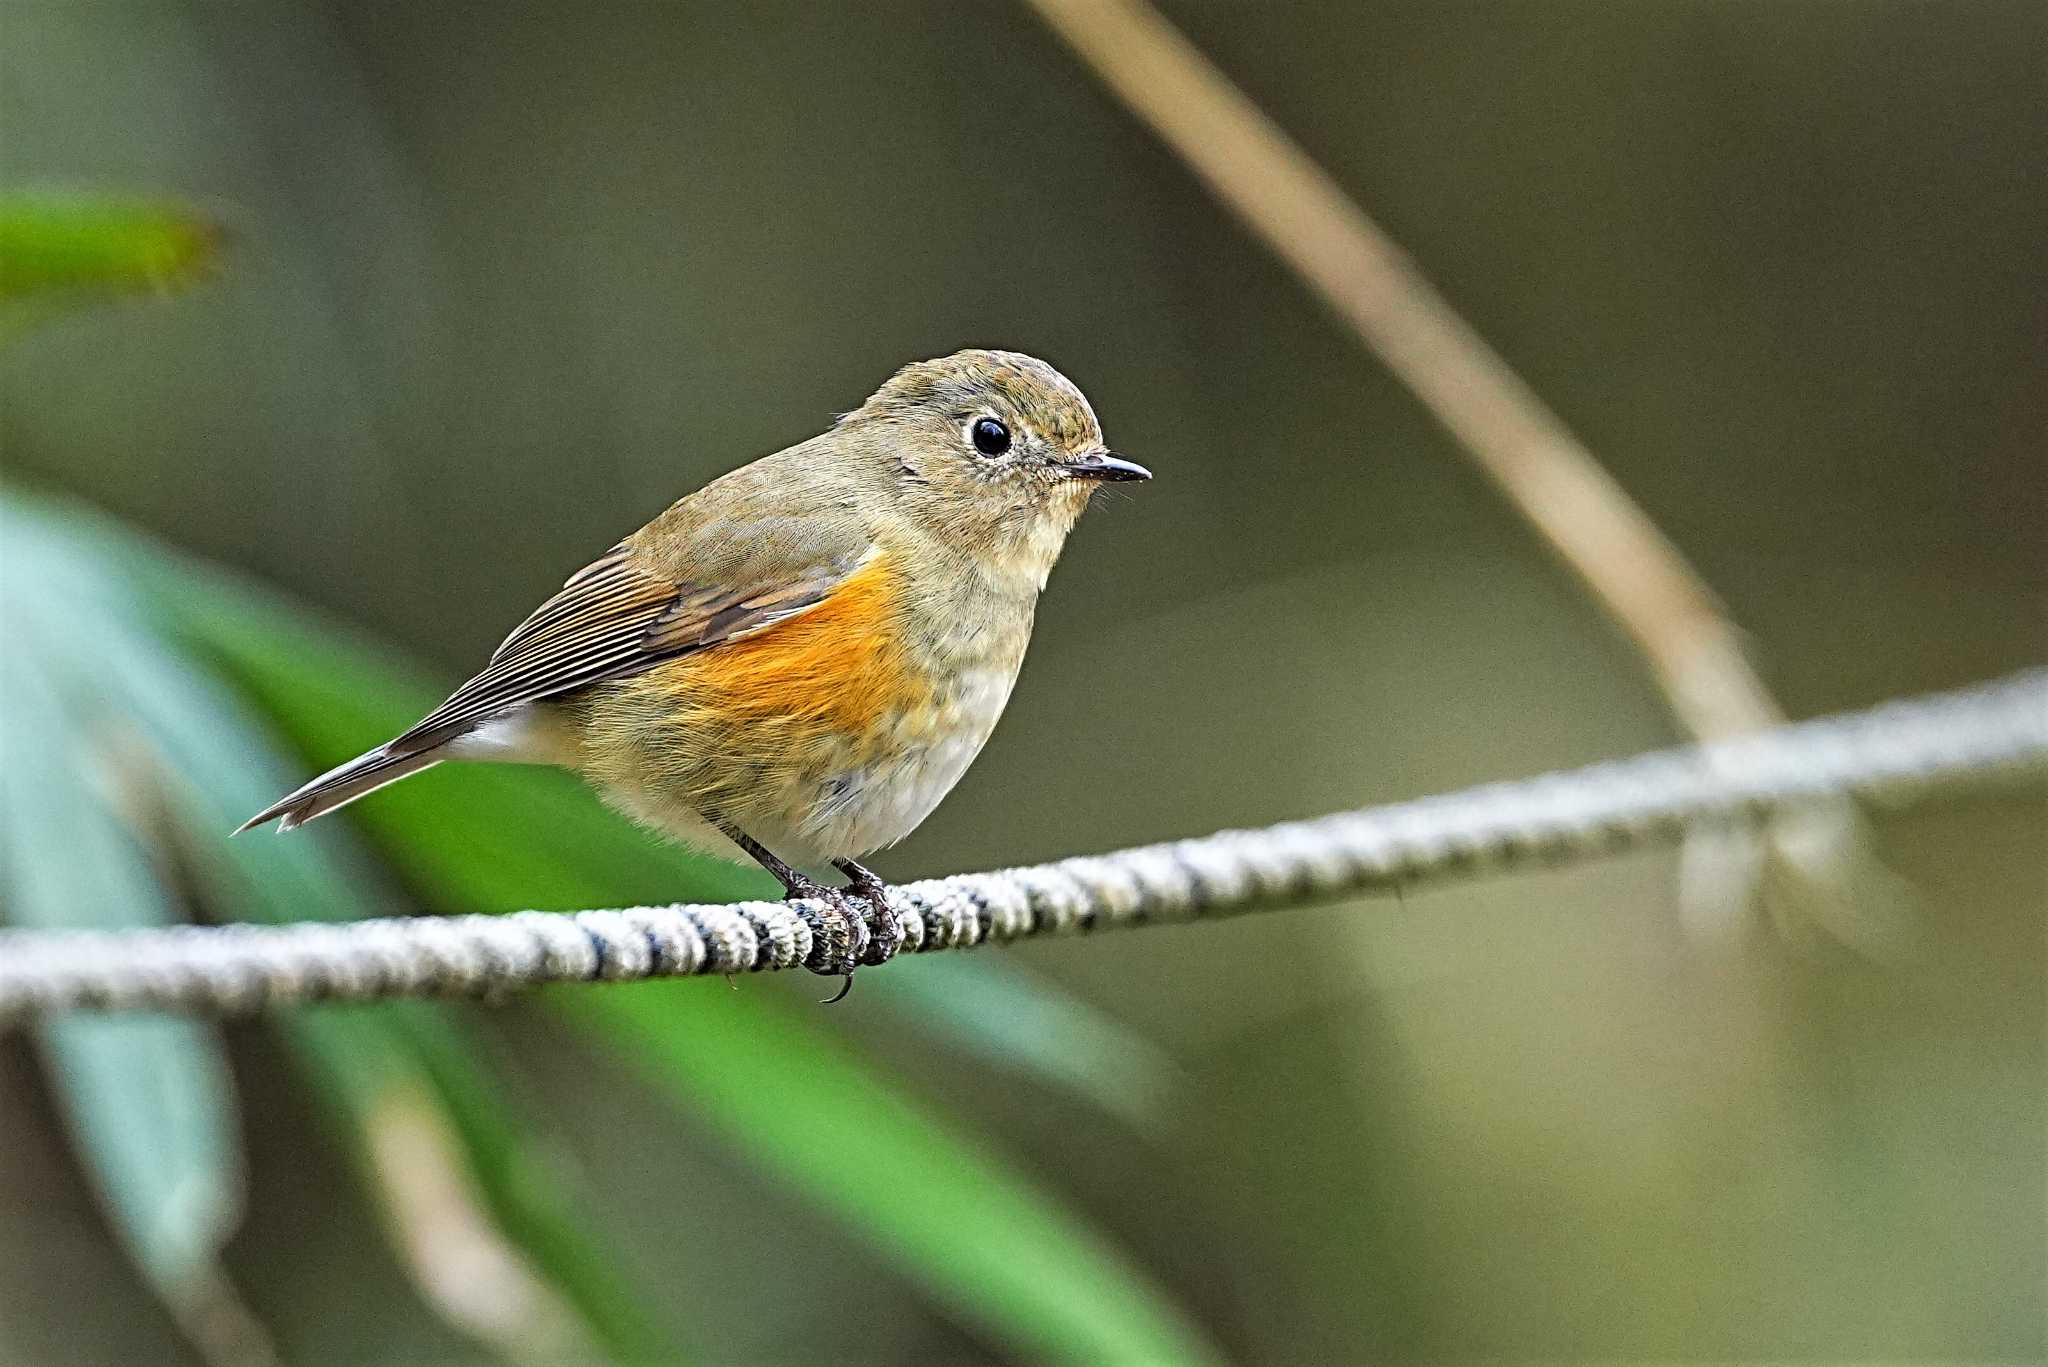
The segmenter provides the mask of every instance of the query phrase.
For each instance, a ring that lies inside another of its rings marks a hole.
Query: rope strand
[[[1022,868],[941,878],[892,888],[890,901],[909,952],[1232,914],[1512,867],[1525,860],[1565,863],[1675,839],[1696,822],[1753,819],[1776,810],[1843,794],[1899,805],[1943,789],[2048,769],[2048,670],[2030,670],[1994,683],[1730,739],[1418,800]],[[487,995],[534,984],[810,968],[827,971],[826,910],[815,903],[754,901],[723,905],[673,905],[573,912],[402,918],[279,926],[232,925],[93,932],[0,931],[0,1024],[67,1009],[161,1009],[231,1015],[288,1003],[436,995]]]

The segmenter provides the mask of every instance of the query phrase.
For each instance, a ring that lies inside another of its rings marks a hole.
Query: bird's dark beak
[[[1108,482],[1142,481],[1151,479],[1151,472],[1143,466],[1110,452],[1104,451],[1089,454],[1073,461],[1063,462],[1060,468],[1070,477]]]

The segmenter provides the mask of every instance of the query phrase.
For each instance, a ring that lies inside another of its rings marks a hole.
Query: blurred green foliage
[[[170,202],[152,203],[79,195],[13,193],[0,198],[0,301],[45,292],[74,291],[98,295],[142,290],[158,294],[189,282],[214,265],[222,229],[187,205]]]
[[[0,503],[0,637],[9,643],[0,679],[0,905],[16,925],[58,929],[160,925],[180,920],[180,892],[162,842],[167,811],[145,733],[100,684],[105,671],[128,664],[122,649],[99,649],[134,628],[139,606],[125,584],[11,503]],[[47,1022],[40,1034],[69,1123],[116,1229],[142,1273],[194,1340],[222,1358],[264,1351],[228,1290],[218,1260],[241,1212],[241,1157],[226,1059],[216,1030],[204,1022],[139,1013],[120,1018],[69,1017]],[[92,199],[0,196],[0,325],[10,329],[31,319],[25,300],[42,290],[117,291],[164,284],[205,254],[196,220],[169,205],[143,210]]]
[[[81,303],[135,293],[162,297],[203,277],[216,267],[224,234],[220,225],[190,205],[168,200],[148,201],[72,193],[15,191],[0,196],[0,344],[41,320],[58,316]]]

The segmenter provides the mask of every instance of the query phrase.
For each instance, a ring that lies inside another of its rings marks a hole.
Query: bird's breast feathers
[[[774,847],[770,834],[820,855],[851,855],[888,845],[910,833],[956,783],[991,733],[1009,697],[1030,628],[1030,606],[1000,606],[915,584],[898,556],[876,549],[821,600],[763,629],[597,687],[583,700],[584,769],[630,811],[676,834],[692,835],[697,815],[737,826]]]
[[[787,723],[861,736],[875,730],[886,717],[922,707],[928,701],[930,682],[908,654],[901,618],[904,594],[901,572],[887,555],[875,551],[817,604],[750,636],[655,669],[644,676],[644,688],[678,708],[706,716],[708,723],[721,726],[751,718],[781,718]]]

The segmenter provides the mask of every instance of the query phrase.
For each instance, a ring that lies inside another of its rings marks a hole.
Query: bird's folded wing
[[[514,707],[642,671],[671,658],[757,633],[820,604],[861,563],[866,546],[776,574],[759,574],[741,585],[681,583],[649,567],[630,545],[622,544],[578,572],[503,641],[485,668],[427,716],[384,748],[391,754],[416,753],[439,745]]]

